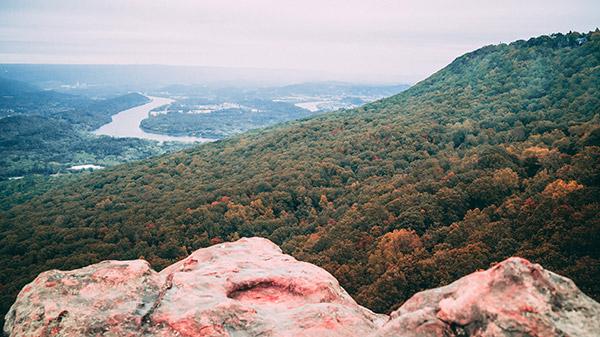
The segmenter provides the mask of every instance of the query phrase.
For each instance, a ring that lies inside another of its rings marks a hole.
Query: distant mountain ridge
[[[0,77],[0,96],[6,96],[37,91],[41,90],[40,89],[30,84],[23,82],[15,80]]]
[[[296,94],[300,92],[315,95],[323,94],[324,91],[329,94],[348,95],[372,95],[376,94],[384,96],[389,96],[403,91],[411,86],[407,84],[387,85],[370,85],[366,84],[362,85],[342,82],[333,82],[311,82],[288,85],[270,89],[274,92],[280,95],[287,95]],[[263,90],[269,90],[268,88]]]
[[[97,87],[117,87],[121,90],[155,90],[161,87],[177,84],[191,85],[196,84],[209,85],[215,87],[257,87],[281,86],[286,84],[318,81],[326,76],[320,71],[285,69],[270,69],[234,67],[189,66],[181,65],[133,64],[8,64],[0,64],[0,77],[17,79],[43,87],[57,87],[64,84]]]
[[[102,99],[92,99],[79,95],[74,95],[48,90],[43,90],[31,84],[4,78],[0,78],[0,117],[13,114],[28,115],[39,115],[55,119],[64,120],[84,128],[94,129],[111,121],[111,115],[135,106],[148,102],[148,98],[138,93],[130,93]]]
[[[521,256],[574,280],[589,297],[600,299],[600,152],[600,32],[553,34],[507,45],[488,46],[459,58],[435,74],[398,95],[354,109],[271,127],[173,154],[105,170],[75,181],[57,183],[39,196],[21,195],[2,199],[5,209],[0,217],[0,269],[8,271],[0,276],[2,312],[8,310],[19,289],[41,272],[50,268],[71,269],[107,259],[134,259],[142,256],[159,270],[196,249],[245,236],[262,236],[271,239],[294,257],[319,265],[334,275],[345,289],[362,305],[378,312],[392,312],[416,292],[442,285],[511,256]]]

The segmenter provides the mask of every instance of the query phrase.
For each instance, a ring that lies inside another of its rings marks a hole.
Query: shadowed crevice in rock
[[[68,316],[69,312],[66,310],[64,310],[60,312],[58,316],[50,321],[46,330],[46,336],[54,336],[60,333],[61,327],[61,323],[64,318]]]
[[[155,310],[160,306],[165,294],[168,290],[172,288],[173,273],[166,277],[165,283],[162,286],[156,300],[147,312],[147,313],[142,316],[141,320],[142,326],[146,325],[151,324],[151,317]]]
[[[157,273],[144,261],[107,261],[72,271],[49,271],[41,274],[21,291],[6,317],[5,333],[12,337],[48,336],[65,337],[77,336],[212,337],[360,337],[463,337],[558,336],[581,337],[596,336],[600,330],[600,305],[578,290],[573,282],[520,258],[510,258],[487,270],[468,275],[447,286],[418,293],[389,316],[376,314],[358,305],[325,270],[283,254],[277,246],[266,239],[250,238],[197,250],[188,257]]]
[[[300,290],[293,284],[281,284],[273,280],[256,280],[238,284],[227,293],[227,297],[233,299],[240,301],[260,301],[271,302],[283,300],[287,298],[300,297],[304,297],[304,292]]]

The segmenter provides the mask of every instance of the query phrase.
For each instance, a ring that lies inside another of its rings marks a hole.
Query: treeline
[[[551,35],[506,45],[490,46],[458,58],[452,64],[401,94],[351,111],[326,115],[258,131],[170,155],[113,168],[59,184],[44,192],[19,193],[2,199],[8,205],[0,215],[0,283],[2,312],[6,311],[21,287],[48,268],[72,269],[102,260],[146,258],[158,270],[200,247],[244,236],[266,236],[297,257],[328,269],[360,303],[383,313],[395,308],[417,291],[441,285],[512,255],[525,257],[573,279],[584,292],[600,301],[600,31],[584,34]]]

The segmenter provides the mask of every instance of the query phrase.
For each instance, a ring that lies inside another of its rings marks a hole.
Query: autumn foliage
[[[402,94],[354,110],[343,111],[247,134],[181,152],[82,176],[78,179],[35,183],[26,179],[15,183],[10,193],[3,193],[0,229],[0,285],[4,313],[20,288],[42,271],[52,268],[71,269],[106,259],[133,259],[143,256],[157,269],[166,266],[198,248],[246,236],[265,236],[297,258],[317,264],[331,272],[358,301],[376,311],[389,312],[418,291],[446,284],[464,275],[517,254],[573,279],[586,294],[600,300],[600,34],[570,33],[487,47],[460,57],[445,68]]]

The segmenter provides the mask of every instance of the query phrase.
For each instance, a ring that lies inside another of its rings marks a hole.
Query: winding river
[[[145,132],[139,127],[142,120],[148,117],[150,111],[158,107],[172,103],[174,100],[162,97],[145,96],[152,100],[150,102],[133,108],[122,111],[112,116],[112,121],[92,132],[97,135],[105,135],[115,137],[127,137],[147,139],[163,142],[164,141],[173,141],[190,143],[191,142],[206,142],[213,141],[213,139],[187,136],[172,136]]]

